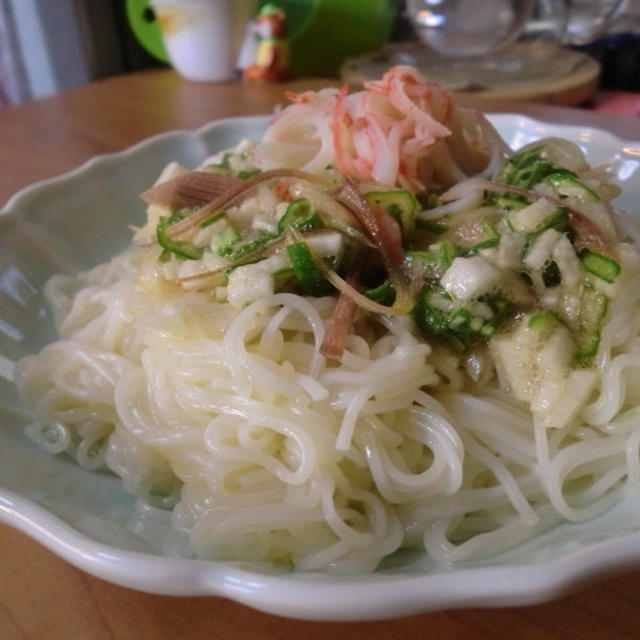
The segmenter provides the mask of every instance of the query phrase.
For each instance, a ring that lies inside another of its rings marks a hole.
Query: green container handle
[[[163,62],[168,63],[169,59],[164,44],[160,28],[148,0],[126,0],[126,13],[129,24],[136,38],[143,48],[152,56]]]

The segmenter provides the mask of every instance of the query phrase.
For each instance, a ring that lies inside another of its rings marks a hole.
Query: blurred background
[[[288,15],[289,77],[340,77],[355,85],[396,63],[414,64],[455,91],[477,93],[501,92],[509,97],[555,101],[549,87],[567,86],[574,89],[582,82],[583,92],[575,91],[563,102],[577,105],[594,98],[594,89],[632,94],[640,91],[640,0],[599,1],[525,0],[521,2],[462,0],[455,3],[438,0],[283,0],[276,2]],[[147,0],[0,0],[0,105],[8,105],[48,95],[114,75],[169,65],[155,10]],[[255,2],[256,11],[266,2]]]

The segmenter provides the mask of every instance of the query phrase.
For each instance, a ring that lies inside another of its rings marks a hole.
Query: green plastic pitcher
[[[288,19],[288,38],[290,47],[291,77],[297,77],[305,75],[326,76],[337,76],[341,63],[348,57],[379,49],[388,39],[392,24],[393,13],[391,0],[280,0],[273,3],[285,9]]]
[[[330,77],[337,76],[341,63],[348,57],[379,49],[388,40],[393,18],[393,0],[276,0],[276,4],[286,11],[288,20],[288,40],[290,48],[291,77],[310,75]],[[159,28],[153,17],[147,0],[127,0],[127,16],[132,29],[144,48],[157,58],[165,62],[167,58]]]

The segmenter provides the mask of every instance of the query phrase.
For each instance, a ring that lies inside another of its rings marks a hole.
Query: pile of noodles
[[[85,274],[53,277],[45,290],[57,317],[60,340],[18,363],[15,379],[21,394],[36,416],[28,434],[53,453],[67,452],[85,469],[108,468],[122,478],[126,490],[157,507],[172,510],[172,526],[189,537],[194,554],[205,558],[259,560],[289,563],[299,570],[370,571],[401,546],[423,547],[436,561],[448,563],[500,552],[540,533],[562,520],[577,522],[594,517],[637,488],[640,478],[640,263],[635,248],[628,243],[617,296],[611,301],[595,365],[600,378],[595,392],[576,420],[559,430],[536,426],[526,406],[498,387],[495,375],[476,384],[466,375],[457,356],[427,343],[416,331],[410,318],[358,313],[342,359],[327,359],[319,350],[336,298],[276,293],[238,310],[203,291],[190,291],[141,276],[149,247],[135,247]]]
[[[436,353],[413,333],[406,318],[367,317],[358,321],[341,362],[328,362],[317,352],[334,299],[278,294],[255,302],[239,312],[198,292],[155,290],[136,277],[144,249],[134,249],[77,279],[59,276],[49,283],[48,294],[61,319],[60,340],[21,362],[16,373],[19,390],[38,415],[30,433],[53,453],[68,452],[85,468],[109,467],[123,479],[126,489],[158,506],[173,507],[173,526],[189,535],[194,552],[203,557],[289,561],[302,570],[336,567],[355,572],[373,569],[382,558],[405,544],[423,544],[432,557],[444,563],[496,552],[530,538],[560,519],[583,521],[610,507],[640,481],[640,292],[630,272],[618,297],[613,301],[598,357],[599,392],[578,421],[558,431],[535,427],[529,412],[492,382],[482,387],[471,386],[452,355]]]

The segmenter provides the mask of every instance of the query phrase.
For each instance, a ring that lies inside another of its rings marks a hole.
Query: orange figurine
[[[287,28],[286,14],[281,8],[273,4],[269,3],[262,7],[256,19],[256,32],[259,38],[256,55],[255,63],[245,68],[243,72],[243,79],[247,81],[259,82],[266,81],[282,81],[288,76],[289,68],[289,55],[288,44],[285,39]]]

